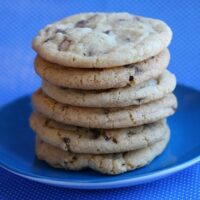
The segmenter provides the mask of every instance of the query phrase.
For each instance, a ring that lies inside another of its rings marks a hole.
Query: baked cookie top
[[[83,68],[104,68],[120,66],[142,61],[158,54],[169,45],[172,37],[172,31],[165,23],[159,20],[132,15],[128,13],[83,13],[65,18],[52,24],[48,25],[41,30],[38,35],[33,41],[33,49],[43,58],[51,62],[65,66]]]

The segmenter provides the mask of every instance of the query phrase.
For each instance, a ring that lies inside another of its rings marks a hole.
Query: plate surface
[[[171,130],[171,139],[168,146],[162,155],[158,157],[149,165],[140,169],[120,175],[114,176],[107,176],[91,170],[86,170],[79,172],[65,171],[51,168],[45,163],[36,159],[34,153],[34,134],[29,127],[28,123],[28,119],[32,110],[31,105],[30,97],[23,97],[16,100],[5,106],[0,109],[0,166],[14,173],[29,179],[48,184],[71,188],[88,189],[114,188],[134,185],[148,182],[156,180],[181,170],[199,161],[200,161],[200,133],[199,129],[200,123],[200,92],[183,86],[178,86],[175,92],[178,98],[179,106],[176,114],[168,119]]]

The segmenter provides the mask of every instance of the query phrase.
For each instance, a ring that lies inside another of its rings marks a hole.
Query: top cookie
[[[47,26],[39,32],[38,36],[33,41],[33,48],[40,56],[49,61],[55,63],[65,66],[84,68],[104,68],[120,66],[142,61],[156,55],[168,46],[172,37],[171,29],[163,22],[159,20],[137,16],[126,13],[84,13],[65,18],[57,22]]]

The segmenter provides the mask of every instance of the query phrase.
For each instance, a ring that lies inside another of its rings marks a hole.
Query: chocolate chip
[[[112,141],[116,144],[119,142],[114,138],[112,138]]]
[[[123,18],[117,20],[120,22],[123,21],[126,21],[126,19],[121,19]]]
[[[90,129],[92,133],[92,137],[90,138],[94,139],[98,139],[100,137],[101,133],[99,129],[95,129],[94,127],[94,129]]]
[[[125,37],[125,41],[130,42],[131,40],[131,39],[127,37],[126,39]]]
[[[82,28],[84,28],[88,22],[87,20],[82,20],[78,21],[75,25],[75,27]]]
[[[129,76],[129,80],[130,82],[134,80],[134,77],[133,76]]]
[[[44,123],[44,126],[47,126],[47,128],[50,122],[50,120],[46,119]]]
[[[130,130],[129,132],[128,130],[128,137],[131,137],[132,135],[136,134],[136,133]]]
[[[49,27],[45,29],[45,32],[48,33],[49,32],[51,28]]]
[[[134,19],[137,21],[141,21],[141,18],[137,16],[134,16]]]
[[[66,31],[61,29],[57,29],[55,32],[55,33],[59,33],[66,34]]]
[[[112,138],[108,136],[104,133],[105,134],[102,134],[105,140],[108,141]]]
[[[94,55],[92,51],[89,51],[88,54],[89,57]]]
[[[102,33],[108,34],[112,31],[108,30],[106,31],[105,31]]]
[[[138,98],[140,99],[135,99],[137,100],[140,105],[142,103],[140,102],[145,100],[145,98]]]
[[[62,41],[58,47],[59,52],[60,51],[64,51],[68,50],[69,47],[72,41],[68,38],[66,36],[63,41]]]
[[[64,137],[63,140],[66,144],[69,144],[70,142],[70,138]]]
[[[64,137],[63,140],[66,146],[66,149],[70,151],[70,138]]]
[[[49,120],[47,120],[45,124],[46,127],[53,129],[55,129],[55,125],[53,121]]]
[[[140,73],[144,71],[137,67],[134,67],[135,71],[135,74],[139,74]]]
[[[88,21],[92,21],[94,19],[99,15],[97,14],[94,15],[88,18]]]
[[[77,157],[75,156],[73,156],[72,159],[73,160],[75,161],[76,159],[77,161]]]
[[[105,114],[109,114],[110,110],[105,108],[104,107],[104,112]]]
[[[54,39],[56,37],[54,36],[48,38],[42,43],[45,43],[49,41]]]

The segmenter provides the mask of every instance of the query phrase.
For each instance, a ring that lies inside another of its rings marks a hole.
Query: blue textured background
[[[179,83],[185,84],[200,89],[199,69],[200,65],[200,0],[189,1],[171,0],[166,1],[156,0],[145,0],[141,1],[137,0],[112,0],[108,1],[100,0],[47,0],[12,0],[6,1],[0,0],[0,54],[1,58],[0,67],[0,106],[5,104],[20,96],[31,93],[39,86],[40,81],[33,70],[33,61],[35,54],[31,48],[31,42],[37,31],[47,24],[69,15],[79,12],[96,11],[125,11],[137,14],[161,19],[167,22],[173,30],[174,34],[173,40],[170,46],[171,55],[172,59],[169,67],[176,75]],[[84,199],[167,199],[200,199],[200,163],[194,166],[177,174],[154,183],[128,188],[106,191],[79,191],[55,188],[26,180],[18,177],[0,169],[0,199],[47,199]]]

